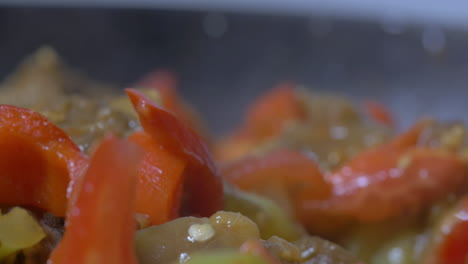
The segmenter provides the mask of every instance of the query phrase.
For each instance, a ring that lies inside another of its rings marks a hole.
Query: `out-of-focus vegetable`
[[[246,241],[240,248],[240,252],[255,255],[264,261],[263,263],[273,264],[280,263],[293,263],[316,264],[330,263],[331,264],[363,264],[363,262],[359,262],[356,257],[355,257],[339,246],[335,244],[317,237],[305,237],[292,243],[286,241],[278,237],[274,236],[266,241],[255,240],[253,239]],[[217,253],[207,251],[203,256],[215,256]],[[204,260],[208,261],[212,258],[200,258],[200,261]],[[233,257],[221,260],[229,261],[233,260]],[[193,259],[198,260],[198,254],[195,254]],[[234,262],[237,263],[244,263],[248,264],[252,262]],[[189,258],[187,263],[192,263]],[[202,263],[208,263],[210,262],[199,262]],[[239,252],[235,255],[238,256]]]
[[[64,237],[57,247],[52,253],[48,263],[55,264],[74,264],[117,263],[128,264],[137,263],[133,246],[133,238],[136,227],[134,216],[135,196],[135,185],[137,166],[140,161],[141,151],[127,142],[122,142],[114,138],[106,138],[98,147],[91,159],[89,167],[83,177],[81,187],[77,194],[77,198],[74,204],[70,204]]]
[[[308,150],[314,153],[321,159],[317,160],[323,169],[335,169],[339,167],[346,161],[364,149],[378,145],[387,140],[393,133],[393,128],[385,125],[379,125],[374,122],[370,122],[360,113],[355,105],[345,98],[332,95],[313,93],[290,85],[284,84],[285,89],[281,90],[281,85],[256,101],[247,113],[242,125],[227,137],[221,139],[215,146],[215,157],[221,161],[233,161],[249,154],[268,151],[280,148],[290,148],[300,150]],[[262,136],[263,127],[270,127],[266,136]]]
[[[251,193],[244,192],[227,186],[225,189],[225,211],[239,212],[254,221],[258,225],[262,239],[267,239],[275,235],[290,241],[298,239],[303,232],[290,214],[292,212],[288,212],[282,208],[273,201],[267,198]]]
[[[449,194],[459,192],[465,188],[468,183],[467,164],[460,158],[458,154],[444,149],[420,146],[416,145],[419,138],[420,124],[391,142],[379,147],[361,153],[338,170],[327,176],[327,180],[333,184],[334,196],[325,204],[318,202],[311,201],[303,204],[304,208],[301,212],[314,211],[314,208],[326,208],[331,214],[348,215],[360,221],[380,221],[404,214],[411,214],[419,212],[433,203],[444,198]]]
[[[211,154],[207,146],[204,142],[195,132],[174,116],[174,115],[159,107],[148,98],[139,92],[133,89],[127,89],[127,93],[131,100],[140,119],[144,132],[151,136],[152,140],[158,145],[154,147],[161,147],[188,163],[184,172],[185,178],[183,191],[189,198],[190,206],[188,207],[189,213],[194,215],[209,216],[222,208],[223,202],[223,188],[220,175],[212,159]],[[144,177],[151,177],[151,175],[140,175],[139,178]],[[173,177],[171,174],[166,177]],[[140,173],[146,173],[140,170]]]
[[[360,258],[371,263],[396,264],[418,264],[423,250],[427,244],[428,238],[425,221],[417,217],[404,217],[383,222],[368,224],[364,224],[353,227],[352,231],[348,233],[342,243],[350,251]]]
[[[71,140],[67,134],[36,112],[18,107],[6,105],[0,105],[0,171],[2,176],[0,182],[0,203],[12,205],[30,205],[51,212],[59,216],[65,216],[67,201],[67,186],[73,183],[87,163],[87,158]]]
[[[222,168],[222,173],[226,180],[241,189],[259,193],[263,192],[267,193],[273,189],[279,195],[284,194],[296,201],[305,200],[319,200],[327,198],[331,193],[331,188],[326,182],[321,172],[312,157],[303,152],[284,149],[270,152],[261,156],[249,156],[239,161],[228,164]]]
[[[0,216],[0,260],[20,250],[31,247],[40,242],[45,236],[45,234],[40,225],[34,218],[33,216],[24,209],[18,207],[14,207],[6,214]]]
[[[346,99],[335,96],[311,93],[297,88],[290,97],[284,96],[284,101],[292,101],[287,98],[293,98],[297,101],[297,105],[304,114],[299,118],[291,115],[283,121],[284,125],[278,125],[281,129],[272,136],[259,140],[248,134],[245,125],[238,129],[231,136],[221,139],[215,146],[215,153],[218,160],[225,162],[235,161],[248,155],[261,155],[268,152],[280,149],[291,149],[308,152],[317,157],[316,161],[323,171],[334,170],[341,167],[344,163],[365,149],[377,146],[388,140],[392,134],[393,129],[387,126],[378,125],[374,122],[369,122],[361,115],[355,106]],[[259,103],[268,100],[258,99]],[[282,109],[278,107],[275,111]]]
[[[63,64],[55,51],[49,47],[45,46],[40,48],[33,54],[27,57],[19,66],[14,73],[8,76],[5,81],[1,83],[0,104],[9,104],[39,111],[46,107],[60,102],[63,98],[63,84],[69,80],[69,78],[64,78]]]
[[[422,130],[415,128],[390,143],[362,153],[350,161],[337,171],[327,175],[327,181],[333,185],[333,196],[325,201],[305,201],[298,211],[304,223],[310,223],[309,230],[318,231],[323,230],[324,226],[333,231],[334,221],[341,222],[340,226],[345,226],[353,221],[366,222],[379,222],[404,215],[413,216],[419,213],[436,201],[443,199],[450,194],[462,191],[467,186],[467,165],[458,154],[442,149],[416,146],[419,137],[416,132]]]
[[[224,212],[219,212],[208,218],[183,217],[171,221],[161,225],[154,226],[137,231],[135,239],[135,247],[137,254],[139,264],[168,263],[178,260],[182,263],[190,258],[195,252],[225,249],[237,249],[246,241],[250,239],[259,239],[260,236],[258,228],[255,223],[248,218],[238,213]]]
[[[118,90],[111,86],[82,76],[79,72],[67,66],[53,49],[49,47],[42,47],[33,54],[25,59],[13,74],[7,77],[5,81],[0,84],[0,104],[7,104],[26,108],[38,112],[66,132],[81,149],[87,151],[106,134],[111,132],[119,136],[126,135],[127,130],[132,130],[135,123],[130,116],[109,106],[109,101]]]
[[[240,128],[231,136],[223,140],[216,147],[216,157],[220,160],[234,160],[240,158],[249,152],[259,143],[273,137],[278,136],[283,132],[287,125],[302,120],[307,116],[302,102],[297,94],[293,83],[286,82],[279,85],[266,94],[257,99],[247,111],[244,122]]]
[[[184,262],[176,262],[174,263],[197,264],[217,264],[221,263],[226,264],[272,264],[263,258],[257,255],[248,253],[240,253],[236,251],[232,250],[225,250],[218,252],[209,252],[198,254],[196,254],[188,259]]]
[[[305,236],[298,240],[291,243],[275,236],[268,239],[265,243],[265,247],[280,259],[282,263],[293,263],[316,264],[327,263],[354,264],[363,263],[358,261],[358,259],[338,245],[323,239],[316,237]]]
[[[392,127],[395,125],[394,118],[393,119],[391,112],[384,105],[379,102],[372,100],[368,100],[364,102],[364,108],[368,115],[374,120],[387,126]]]
[[[398,236],[393,239],[386,241],[382,247],[375,252],[369,263],[394,264],[417,264],[419,259],[420,259],[420,255],[418,255],[415,247],[419,246],[417,243],[418,235],[415,231],[404,232],[398,232]]]
[[[257,140],[262,140],[280,134],[287,123],[301,120],[305,118],[305,110],[299,98],[296,93],[294,84],[288,82],[279,85],[260,98],[248,109],[244,126],[244,132]]]
[[[222,173],[227,181],[239,187],[240,189],[262,194],[276,201],[285,208],[292,207],[301,210],[304,202],[312,200],[319,201],[327,199],[331,194],[331,185],[326,182],[321,172],[313,159],[306,154],[302,152],[290,150],[277,150],[266,154],[262,156],[251,156],[227,165],[222,169]],[[284,204],[284,200],[290,201],[290,204]],[[304,214],[296,211],[297,216]],[[301,222],[307,225],[306,221]]]
[[[300,249],[302,258],[305,259],[304,263],[307,264],[333,263],[352,264],[364,264],[360,261],[354,256],[340,246],[336,244],[318,237],[313,237],[307,236],[293,243]]]
[[[241,245],[240,250],[241,253],[250,253],[254,255],[256,255],[263,258],[264,260],[268,261],[269,264],[281,264],[278,258],[273,255],[269,250],[267,250],[263,243],[259,240],[249,240],[247,241]]]
[[[444,264],[467,263],[468,259],[468,196],[465,196],[455,207],[446,214],[435,228],[431,239],[431,243],[426,252],[426,256],[423,263],[426,264]]]
[[[223,175],[230,182],[242,189],[262,193],[273,199],[280,197],[289,199],[295,211],[296,215],[309,230],[322,234],[339,231],[341,227],[346,227],[354,221],[372,222],[381,221],[407,213],[416,213],[450,194],[464,190],[468,184],[467,165],[460,157],[458,153],[442,148],[432,148],[417,145],[422,131],[430,123],[422,122],[389,143],[361,153],[336,171],[324,176],[312,160],[300,152],[288,151],[274,151],[258,156],[251,156],[226,166],[223,170]]]

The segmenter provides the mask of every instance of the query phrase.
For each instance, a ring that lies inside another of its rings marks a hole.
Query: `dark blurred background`
[[[357,100],[364,98],[376,98],[388,104],[405,127],[421,115],[430,114],[446,119],[463,119],[468,121],[468,51],[468,32],[461,28],[445,27],[436,23],[413,24],[379,21],[364,21],[317,15],[310,17],[277,15],[191,11],[135,9],[79,8],[54,8],[2,7],[0,11],[0,77],[4,77],[13,70],[23,58],[45,44],[54,47],[67,63],[96,79],[110,82],[125,87],[149,71],[160,68],[170,69],[179,75],[181,92],[205,115],[211,129],[219,133],[225,132],[240,120],[244,107],[263,91],[284,80],[291,80],[316,90],[341,93]]]

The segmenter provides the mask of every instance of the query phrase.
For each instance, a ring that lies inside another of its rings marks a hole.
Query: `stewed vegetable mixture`
[[[315,93],[291,83],[283,83],[256,99],[246,111],[244,120],[235,131],[217,140],[206,131],[197,113],[178,96],[176,79],[168,72],[151,73],[124,91],[88,79],[64,65],[51,48],[42,48],[21,64],[19,68],[2,83],[0,89],[0,261],[4,263],[95,264],[217,263],[234,264],[357,264],[361,263],[416,264],[468,264],[468,144],[465,126],[459,122],[442,122],[428,118],[422,119],[404,132],[397,131],[397,120],[381,103],[370,101],[355,104],[343,97]]]

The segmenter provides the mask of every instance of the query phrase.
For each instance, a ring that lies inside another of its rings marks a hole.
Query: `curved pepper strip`
[[[192,129],[187,126],[171,113],[159,107],[148,98],[139,92],[133,89],[126,89],[127,93],[135,108],[145,133],[151,136],[152,140],[156,143],[155,147],[162,147],[169,152],[187,162],[187,165],[184,172],[184,193],[188,194],[190,204],[189,213],[193,215],[209,216],[222,208],[223,202],[223,188],[220,175],[214,164],[207,146],[203,141]],[[177,176],[167,174],[166,177],[175,177]],[[145,177],[143,174],[138,177]]]
[[[431,240],[432,244],[428,249],[424,264],[444,264],[467,263],[468,259],[468,196],[466,196],[461,200],[460,200],[453,210],[449,211],[435,229],[434,234]]]
[[[295,84],[288,82],[280,84],[261,97],[248,109],[244,128],[248,134],[258,140],[260,140],[279,135],[282,131],[286,123],[291,121],[304,119],[306,116],[306,111],[295,91]]]
[[[328,199],[332,194],[332,186],[324,180],[325,178],[314,160],[304,152],[284,149],[274,151],[259,157],[251,156],[234,162],[225,166],[222,170],[222,174],[226,180],[241,189],[258,193],[269,197],[275,201],[281,206],[286,209],[293,207],[301,208],[303,201],[320,201]],[[303,220],[303,224],[309,225],[324,217],[320,217],[311,222],[311,219]],[[292,214],[301,217],[302,213],[297,210]]]
[[[163,107],[176,115],[180,120],[203,136],[207,135],[207,131],[205,130],[200,118],[194,110],[178,96],[177,86],[178,86],[176,77],[171,72],[165,71],[155,71],[150,73],[140,81],[137,84],[138,87],[146,87],[154,89],[158,92],[161,97]]]
[[[241,158],[262,141],[280,135],[284,129],[285,125],[289,122],[304,120],[306,117],[306,110],[296,93],[295,84],[288,82],[280,84],[264,95],[259,98],[251,105],[247,111],[244,123],[234,134],[220,141],[215,147],[215,155],[218,160],[224,161],[235,160]]]
[[[382,221],[405,215],[416,214],[436,201],[450,194],[462,191],[467,185],[467,165],[457,154],[440,149],[424,147],[418,147],[418,133],[423,131],[424,123],[419,123],[407,132],[389,143],[361,153],[336,171],[326,175],[326,179],[333,187],[333,194],[330,199],[323,201],[303,201],[302,205],[296,209],[301,220],[307,225],[310,230],[320,230],[323,223],[332,233],[334,225],[343,227],[355,221],[362,222],[371,222]],[[327,221],[320,221],[321,217]]]
[[[386,106],[379,102],[372,100],[366,100],[363,104],[365,112],[370,116],[373,120],[378,122],[389,127],[393,127],[395,126],[395,122],[393,117],[390,111]]]
[[[467,168],[465,163],[455,154],[440,149],[436,149],[419,147],[420,148],[410,148],[402,152],[382,148],[365,152],[349,162],[344,167],[328,176],[328,180],[334,184],[334,198],[328,201],[326,210],[336,213],[350,215],[360,221],[379,221],[406,214],[411,214],[419,212],[427,206],[453,192],[460,192],[467,183]],[[315,202],[304,204],[304,209],[313,209]],[[324,204],[319,205],[323,208]]]
[[[112,138],[105,138],[98,147],[92,157],[88,168],[82,179],[83,184],[78,193],[75,204],[70,204],[66,225],[66,229],[62,240],[52,253],[48,263],[53,264],[95,264],[99,263],[126,264],[136,264],[137,262],[134,250],[133,239],[136,226],[135,217],[135,184],[137,168],[142,156],[140,151],[135,145]]]
[[[36,207],[60,216],[65,216],[67,201],[67,187],[81,172],[87,163],[87,158],[72,141],[67,134],[40,114],[27,109],[6,105],[0,105],[0,169],[2,176],[0,183],[0,204],[27,205]]]
[[[148,134],[142,131],[138,131],[129,136],[129,141],[133,142],[140,146],[145,152],[143,160],[138,170],[137,192],[136,203],[136,211],[149,216],[149,224],[154,225],[161,224],[178,217],[181,205],[181,199],[184,177],[184,171],[187,165],[187,161],[168,151],[164,148],[160,148],[160,145]]]
[[[263,189],[274,188],[275,190],[281,190],[286,192],[287,197],[294,198],[294,200],[321,200],[327,198],[331,195],[331,188],[325,180],[315,161],[305,153],[296,150],[280,149],[268,153],[263,156],[250,156],[238,161],[228,164],[222,168],[222,174],[227,181],[243,190],[257,192]]]
[[[355,220],[364,222],[384,220],[407,213],[415,213],[426,207],[436,200],[440,199],[451,193],[461,191],[468,185],[467,165],[457,154],[440,149],[421,147],[417,147],[419,135],[428,123],[422,122],[389,143],[361,153],[335,172],[324,175],[317,169],[311,170],[307,174],[298,164],[290,167],[273,158],[275,153],[255,158],[247,158],[233,164],[223,171],[227,180],[243,189],[259,191],[276,182],[281,182],[284,190],[295,195],[291,197],[290,203],[294,206],[296,215],[309,230],[325,233],[332,232],[339,227],[343,227]],[[289,160],[298,161],[291,152],[282,152],[286,156],[290,156]],[[303,191],[290,192],[292,186],[298,186],[296,190],[302,190],[298,187],[303,187]],[[331,193],[328,197],[324,196],[329,189],[331,187]],[[309,186],[304,186],[304,182],[310,182]],[[307,162],[314,164],[311,159]]]
[[[433,202],[451,193],[462,190],[468,183],[468,168],[466,163],[455,153],[441,149],[418,146],[419,139],[425,128],[429,125],[431,121],[421,121],[407,131],[388,143],[378,147],[363,152],[348,162],[341,168],[327,176],[327,180],[334,185],[334,198],[325,206],[336,213],[350,215],[361,221],[378,221],[388,219],[406,213],[416,213]],[[318,205],[313,202],[304,204],[304,208],[310,209]],[[321,209],[326,205],[320,204]]]

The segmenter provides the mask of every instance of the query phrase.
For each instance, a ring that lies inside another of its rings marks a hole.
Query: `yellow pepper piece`
[[[18,251],[19,250],[31,247],[40,242],[46,235],[39,223],[34,218],[29,212],[24,209],[18,207],[14,207],[6,214],[0,216],[0,260]]]

